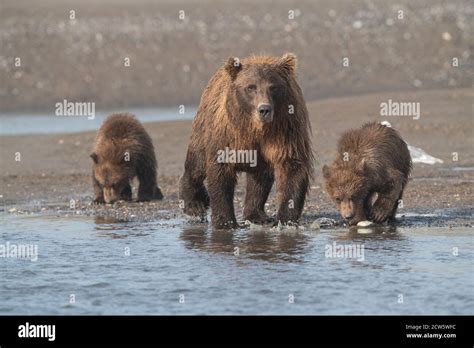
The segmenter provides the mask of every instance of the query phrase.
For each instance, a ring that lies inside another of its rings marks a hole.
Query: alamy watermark
[[[30,261],[35,262],[38,260],[38,245],[34,244],[15,244],[8,242],[4,244],[0,244],[0,258],[21,258],[30,259]]]
[[[61,102],[57,102],[55,105],[55,116],[87,116],[88,119],[91,120],[95,118],[95,102],[70,102],[65,99]]]
[[[237,150],[231,149],[226,146],[224,150],[218,150],[217,155],[217,163],[246,163],[250,165],[250,167],[257,167],[257,150]]]
[[[365,259],[364,248],[364,244],[337,244],[335,241],[331,244],[327,244],[325,247],[325,258],[336,258],[355,259],[358,261],[364,261]]]
[[[31,324],[27,321],[24,325],[19,325],[18,330],[18,338],[46,338],[50,341],[55,341],[55,325],[45,325]]]
[[[382,102],[380,105],[380,114],[382,117],[395,116],[407,117],[411,117],[415,120],[419,120],[421,115],[420,112],[420,102],[401,102],[393,101],[390,99],[386,102]]]

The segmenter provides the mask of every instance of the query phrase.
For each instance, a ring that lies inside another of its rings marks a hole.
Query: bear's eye
[[[257,87],[255,87],[257,86],[253,84],[248,86],[247,87],[247,91],[248,93],[252,93],[255,92]]]
[[[335,199],[336,203],[340,204],[341,203],[341,199],[338,197],[336,198]]]
[[[279,86],[271,86],[270,89],[271,93],[276,94],[280,92],[281,91],[281,87]]]

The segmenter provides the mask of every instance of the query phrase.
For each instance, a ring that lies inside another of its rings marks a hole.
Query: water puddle
[[[457,166],[459,167],[451,167],[445,168],[447,167],[442,167],[441,170],[446,171],[463,172],[474,172],[474,167],[463,167]]]
[[[49,113],[25,115],[7,114],[0,115],[1,119],[0,128],[0,135],[39,134],[73,133],[98,129],[108,114],[121,110],[112,110],[108,111],[97,111],[94,118],[82,117],[58,117],[53,112]],[[196,107],[186,107],[182,112],[177,108],[128,108],[127,111],[136,115],[138,119],[142,122],[181,120],[189,120],[193,118],[196,111]]]

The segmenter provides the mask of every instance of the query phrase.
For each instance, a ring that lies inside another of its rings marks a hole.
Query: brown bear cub
[[[245,59],[231,58],[212,77],[204,92],[194,121],[185,163],[185,171],[179,182],[179,196],[185,212],[190,215],[204,217],[210,204],[213,226],[217,228],[238,228],[233,205],[234,191],[238,172],[246,172],[246,193],[243,219],[256,223],[271,222],[265,212],[264,207],[275,179],[276,180],[279,205],[275,223],[298,222],[301,215],[312,171],[313,157],[310,139],[311,130],[304,98],[295,76],[296,58],[293,54],[286,54],[281,57],[253,56]],[[203,184],[207,178],[207,189]]]
[[[109,116],[103,123],[98,132],[91,157],[93,161],[93,169],[92,178],[96,203],[112,203],[118,200],[132,200],[131,180],[135,177],[139,178],[138,201],[144,201],[163,198],[161,191],[157,186],[156,177],[157,164],[153,145],[150,137],[141,124],[131,113],[117,113]]]
[[[360,129],[350,130],[343,134],[338,143],[338,157],[329,168],[326,164],[323,168],[323,174],[326,181],[326,189],[330,196],[334,200],[341,215],[351,225],[355,225],[359,222],[369,219],[377,223],[381,223],[387,220],[393,221],[398,207],[398,202],[402,197],[412,166],[411,157],[407,145],[397,132],[391,128],[374,122],[363,125]]]

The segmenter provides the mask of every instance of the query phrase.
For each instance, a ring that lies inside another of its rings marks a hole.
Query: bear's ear
[[[296,70],[297,64],[297,59],[295,54],[291,53],[286,53],[281,57],[279,61],[278,66],[285,71],[290,74],[294,74]]]
[[[238,73],[242,68],[242,65],[238,57],[229,57],[226,62],[224,68],[225,66],[225,70],[228,72],[232,79],[233,80],[235,79]]]
[[[329,179],[331,173],[330,172],[330,168],[326,165],[324,165],[322,169],[323,175],[325,179]]]
[[[95,163],[97,164],[98,162],[98,157],[96,153],[94,152],[90,154],[90,156],[94,162]]]

